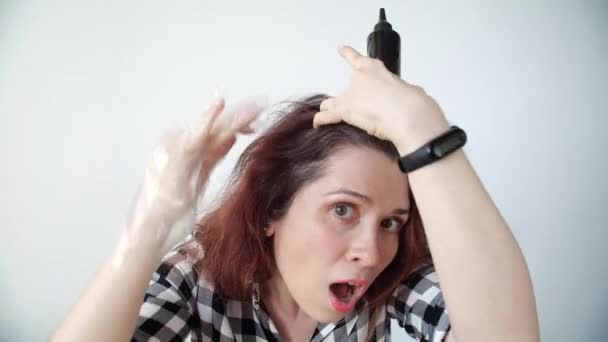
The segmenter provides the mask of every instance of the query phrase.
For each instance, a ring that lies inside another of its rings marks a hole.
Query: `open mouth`
[[[330,285],[330,289],[332,292],[336,297],[338,299],[344,302],[349,302],[355,292],[355,286],[354,284],[342,283],[334,283]]]
[[[340,312],[348,312],[353,309],[365,290],[365,282],[363,281],[353,280],[355,281],[348,281],[332,283],[329,287],[330,293],[330,300],[334,308],[335,309]]]

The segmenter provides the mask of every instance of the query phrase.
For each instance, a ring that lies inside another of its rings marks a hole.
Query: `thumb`
[[[339,113],[331,111],[326,110],[316,113],[313,119],[313,127],[316,128],[323,125],[339,123],[339,122],[343,121],[342,115]]]

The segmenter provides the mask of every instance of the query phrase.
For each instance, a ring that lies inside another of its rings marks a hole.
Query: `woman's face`
[[[301,309],[312,318],[321,322],[334,322],[344,317],[345,313],[352,310],[359,299],[374,280],[389,264],[396,254],[399,244],[399,231],[408,219],[409,202],[407,177],[401,172],[397,164],[382,153],[369,148],[355,147],[346,147],[334,153],[328,160],[325,174],[313,182],[305,185],[296,193],[291,206],[281,220],[273,222],[269,230],[274,236],[274,251],[278,271],[277,278],[283,282],[289,293]]]

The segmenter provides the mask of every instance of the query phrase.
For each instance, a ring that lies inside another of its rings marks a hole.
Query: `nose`
[[[376,229],[365,229],[365,231],[361,232],[353,241],[347,253],[347,257],[348,261],[355,262],[364,267],[372,267],[377,265],[380,261],[380,255],[378,239],[379,235]]]

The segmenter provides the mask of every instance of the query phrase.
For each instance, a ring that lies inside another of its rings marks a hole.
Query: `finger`
[[[354,126],[364,131],[370,135],[374,136],[380,139],[385,140],[386,136],[380,126],[380,122],[376,116],[371,116],[362,113],[358,115],[344,115],[344,121],[350,125]]]
[[[229,130],[228,134],[235,134],[243,130],[247,130],[247,128],[251,129],[250,125],[258,118],[260,114],[266,107],[255,101],[249,101],[244,103],[236,109],[231,117],[232,122],[230,123]]]
[[[238,133],[254,133],[250,126],[257,118],[264,108],[257,102],[252,100],[248,100],[237,105],[227,113],[223,113],[211,130],[209,134],[216,143],[221,144],[229,140],[234,139]]]
[[[316,128],[323,125],[332,124],[342,122],[358,128],[373,136],[383,140],[387,139],[385,134],[380,128],[380,124],[377,118],[369,115],[362,114],[354,115],[352,112],[346,113],[326,110],[328,111],[322,111],[316,114],[313,120],[313,126]]]
[[[353,48],[349,46],[341,46],[338,51],[341,56],[350,64],[352,68],[359,68],[361,64],[361,63],[366,57],[361,54]]]
[[[235,134],[252,123],[263,109],[258,105],[256,101],[250,100],[242,101],[232,106],[219,115],[208,131],[208,135],[215,138],[220,137],[224,139]]]
[[[337,111],[337,100],[334,98],[328,98],[324,100],[323,100],[320,105],[320,110],[323,111]]]
[[[255,133],[255,129],[254,129],[249,125],[239,130],[239,133],[244,134],[250,134]]]
[[[202,140],[207,135],[210,128],[217,120],[220,115],[224,109],[225,105],[225,98],[219,97],[214,100],[208,107],[204,112],[197,122],[191,126],[190,131],[190,135],[192,143],[196,144]]]
[[[317,128],[323,125],[334,124],[343,121],[343,119],[342,114],[337,112],[325,110],[326,111],[321,111],[315,114],[314,118],[313,119],[313,128]]]
[[[215,121],[220,115],[223,111],[225,107],[225,100],[222,96],[214,100],[204,114],[202,122],[202,126],[208,128],[212,126]]]

